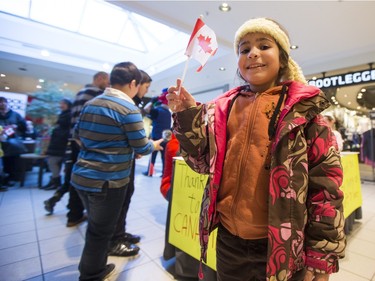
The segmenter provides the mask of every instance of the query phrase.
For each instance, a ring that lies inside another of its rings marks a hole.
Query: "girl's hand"
[[[302,281],[328,281],[329,279],[329,274],[315,273],[314,275],[314,272],[307,270],[305,276],[304,280]]]
[[[177,79],[177,84],[176,86],[172,86],[168,88],[168,93],[166,97],[168,101],[168,105],[172,112],[179,112],[187,109],[191,107],[196,106],[196,102],[192,95],[188,92],[187,93],[186,89],[182,86],[180,90],[181,81],[181,79]],[[178,92],[180,89],[179,95]]]

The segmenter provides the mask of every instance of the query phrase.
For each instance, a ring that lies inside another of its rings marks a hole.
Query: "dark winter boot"
[[[53,214],[55,204],[56,204],[55,200],[52,200],[55,198],[53,197],[49,199],[44,201],[44,207],[46,211],[47,211],[49,215]]]
[[[58,201],[60,201],[64,194],[68,192],[69,190],[69,186],[65,184],[62,185],[62,186],[57,189],[54,193],[52,197],[47,200],[44,201],[44,207],[48,214],[49,215],[53,214],[54,211],[54,207]]]
[[[51,185],[44,188],[44,190],[51,190],[59,188],[61,185],[61,177],[56,177],[58,178],[52,178],[51,180],[52,184]]]

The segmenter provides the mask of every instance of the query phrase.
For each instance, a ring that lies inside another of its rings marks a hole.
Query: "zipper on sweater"
[[[244,145],[250,145],[249,140],[253,130],[255,121],[255,117],[258,111],[259,102],[259,98],[260,94],[256,93],[253,105],[250,105],[254,108],[251,110],[251,114],[248,117],[246,121],[248,125],[252,125],[250,126],[246,126],[247,130],[246,131],[246,136],[245,140]],[[238,177],[236,181],[238,184],[242,176],[243,166],[245,165],[246,161],[246,160],[248,156],[248,152],[250,148],[246,149],[245,149],[243,154],[241,155],[239,168]],[[231,215],[232,219],[233,219],[235,214],[236,214],[236,206],[235,204],[238,200],[238,186],[236,186],[236,188],[233,201],[231,202],[233,203],[231,207]],[[233,220],[234,222],[234,226],[236,234],[237,237],[239,235],[238,230],[236,222],[236,220]],[[249,124],[251,120],[253,120],[252,124]]]

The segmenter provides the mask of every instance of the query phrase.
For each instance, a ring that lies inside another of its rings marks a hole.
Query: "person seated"
[[[4,97],[0,97],[0,126],[3,128],[1,136],[2,148],[4,152],[3,161],[3,169],[7,176],[4,181],[4,185],[10,186],[14,186],[14,182],[20,180],[21,176],[21,172],[19,168],[19,160],[20,154],[28,152],[26,148],[22,141],[22,139],[26,131],[26,122],[24,118],[17,112],[12,110],[8,104],[8,100]]]
[[[27,140],[35,140],[37,137],[37,133],[34,126],[33,121],[30,120],[26,120],[26,131],[24,135],[24,139]]]

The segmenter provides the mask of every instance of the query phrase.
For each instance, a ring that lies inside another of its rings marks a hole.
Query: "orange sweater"
[[[244,93],[235,100],[230,113],[228,122],[227,143],[227,151],[225,159],[221,185],[219,191],[217,209],[219,213],[221,223],[233,234],[245,239],[258,239],[267,237],[268,213],[268,204],[269,170],[271,145],[268,134],[268,128],[269,122],[278,101],[281,87],[278,87],[257,95],[253,93]]]

